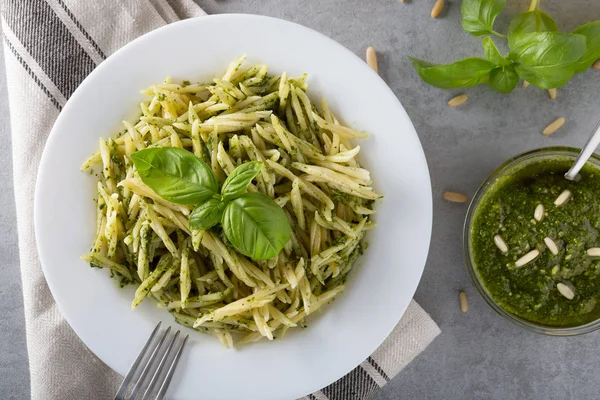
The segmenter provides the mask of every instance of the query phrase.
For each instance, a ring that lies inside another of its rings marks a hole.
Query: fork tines
[[[116,395],[115,400],[135,400],[141,395],[143,400],[160,400],[164,398],[173,374],[183,349],[188,339],[188,334],[183,339],[179,339],[180,334],[179,330],[173,334],[170,327],[161,332],[161,323],[159,322],[130,369]]]

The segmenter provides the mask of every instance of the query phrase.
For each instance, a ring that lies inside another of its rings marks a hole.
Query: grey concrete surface
[[[430,399],[599,399],[600,333],[568,338],[545,337],[524,331],[496,315],[474,291],[463,264],[461,235],[466,206],[444,202],[441,197],[444,190],[455,190],[472,195],[486,175],[507,158],[530,149],[555,145],[581,146],[600,117],[600,71],[590,71],[576,77],[558,92],[558,99],[551,102],[545,92],[532,87],[515,90],[511,95],[500,95],[484,87],[468,89],[469,101],[458,109],[449,109],[446,101],[463,90],[444,91],[427,86],[419,80],[406,58],[410,55],[441,63],[449,62],[469,56],[483,56],[480,40],[463,32],[460,25],[460,0],[449,0],[440,18],[433,21],[429,16],[434,0],[409,0],[404,4],[396,0],[306,0],[195,0],[209,13],[255,13],[278,17],[297,22],[322,32],[362,56],[367,46],[372,45],[379,51],[380,73],[404,105],[419,134],[429,163],[434,195],[434,226],[431,249],[424,275],[415,297],[441,327],[442,333],[428,348],[376,396],[374,400]],[[0,74],[0,126],[3,136],[0,153],[5,166],[0,171],[2,181],[0,225],[0,283],[0,398],[28,398],[27,357],[24,345],[23,317],[14,228],[13,196],[10,192],[9,139],[4,74]],[[542,7],[557,20],[561,29],[569,31],[581,24],[600,17],[600,2],[593,0],[542,0]],[[527,8],[526,0],[508,1],[507,11],[498,21],[497,30],[505,31],[510,17]],[[551,137],[543,137],[540,130],[561,115],[568,120],[563,129]],[[462,315],[457,304],[458,289],[465,289],[469,296],[470,312]]]

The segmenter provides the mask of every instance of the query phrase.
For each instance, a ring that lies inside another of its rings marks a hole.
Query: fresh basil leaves
[[[142,180],[155,191],[158,195],[171,202],[185,205],[198,204],[208,199],[218,192],[218,182],[210,167],[191,153],[183,149],[175,148],[150,148],[131,153],[131,158]]]
[[[141,150],[131,154],[131,158],[143,182],[164,199],[178,204],[197,205],[189,217],[190,228],[196,230],[206,230],[220,223],[228,240],[239,252],[255,260],[267,259],[278,255],[290,238],[291,230],[286,214],[272,199],[261,193],[245,193],[248,186],[260,172],[263,164],[255,161],[245,163],[234,169],[225,181],[220,191],[217,179],[209,166],[203,161],[184,149],[162,147]]]
[[[222,220],[223,229],[228,239],[241,253],[254,259],[267,259],[277,255],[290,238],[291,230],[286,214],[270,197],[258,192],[244,194],[231,201],[225,210]]]
[[[510,63],[500,52],[493,41],[490,37],[485,37],[482,42],[484,49],[485,54],[487,59],[495,65],[502,66],[509,65]]]
[[[600,21],[595,21],[583,25],[575,30],[573,33],[584,36],[586,40],[586,52],[579,60],[575,69],[576,74],[582,72],[588,69],[600,56]]]
[[[536,9],[531,11],[522,13],[514,17],[509,26],[507,35],[509,47],[514,48],[516,40],[517,40],[527,33],[542,32],[556,32],[558,29],[556,22],[547,14],[538,9]]]
[[[409,57],[416,71],[425,82],[433,86],[446,89],[471,87],[480,84],[489,84],[493,90],[503,93],[510,93],[517,85],[519,80],[523,79],[538,87],[546,89],[555,88],[566,84],[574,74],[581,73],[590,67],[593,62],[600,58],[600,21],[591,22],[578,28],[572,33],[558,32],[557,24],[550,16],[539,9],[539,0],[533,0],[529,11],[516,15],[511,22],[506,36],[494,31],[493,26],[496,18],[505,6],[505,0],[463,0],[461,8],[463,29],[475,36],[492,35],[507,39],[509,53],[504,57],[490,36],[485,37],[482,43],[487,60],[475,57],[444,65],[438,65]]]
[[[251,162],[248,162],[240,166],[232,171],[225,181],[221,190],[221,193],[225,201],[233,199],[243,194],[248,186],[255,177],[259,174],[262,167],[262,163],[255,161]]]
[[[206,230],[214,226],[220,222],[225,209],[226,203],[216,198],[211,198],[196,207],[191,213],[189,217],[189,224],[192,229],[197,230]]]
[[[492,34],[501,37],[506,37],[498,33],[493,30],[493,25],[496,18],[503,9],[505,5],[505,0],[463,0],[461,6],[462,22],[462,26],[465,31],[477,36]]]
[[[511,64],[506,66],[500,67],[495,68],[490,74],[489,83],[490,87],[494,90],[501,93],[509,93],[515,88],[519,81],[519,76],[515,69]]]
[[[442,65],[435,65],[419,59],[410,58],[415,68],[423,80],[427,83],[434,86],[446,89],[465,87],[471,87],[483,83],[487,83],[489,78],[489,74],[496,65],[490,61],[480,58],[468,58],[452,64]]]
[[[546,89],[555,88],[563,85],[568,82],[575,73],[578,60],[586,53],[586,42],[585,37],[581,35],[556,32],[537,32],[526,34],[516,42],[516,48],[511,49],[508,58],[514,61],[515,68],[520,77],[534,85]]]

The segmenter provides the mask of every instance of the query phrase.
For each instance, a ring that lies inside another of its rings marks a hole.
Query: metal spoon
[[[576,160],[574,164],[565,175],[565,178],[572,181],[576,180],[579,172],[593,153],[600,143],[600,121],[596,126],[588,141],[582,150],[580,154]]]

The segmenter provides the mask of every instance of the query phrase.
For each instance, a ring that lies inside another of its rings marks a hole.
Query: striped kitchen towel
[[[27,342],[31,375],[32,400],[111,399],[122,379],[92,354],[76,336],[59,312],[45,281],[36,251],[33,223],[33,202],[35,181],[40,158],[46,139],[57,116],[70,96],[86,76],[109,55],[139,35],[180,19],[204,15],[203,11],[191,0],[2,0],[2,22],[12,134],[15,196],[16,200],[21,268],[25,310]],[[333,384],[305,398],[313,400],[360,400],[368,398],[422,351],[439,333],[439,329],[427,314],[413,301],[401,321],[391,335],[375,353],[349,374]]]

